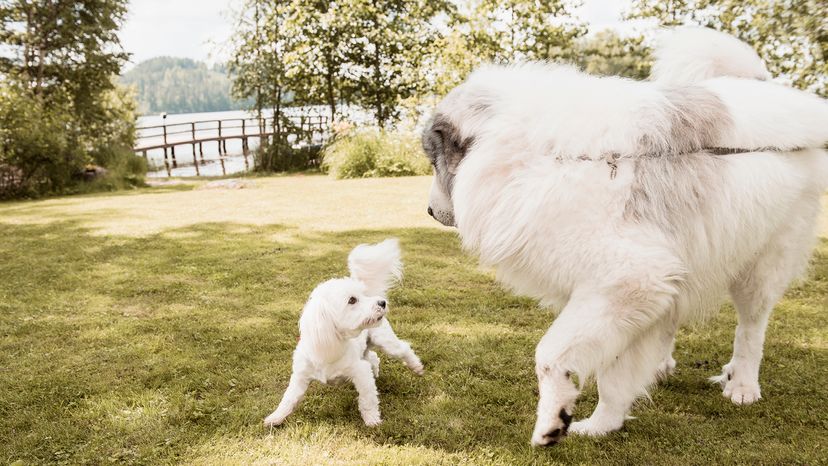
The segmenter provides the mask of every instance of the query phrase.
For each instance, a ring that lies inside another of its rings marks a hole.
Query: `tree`
[[[310,105],[323,103],[328,107],[331,120],[336,118],[338,105],[349,91],[347,87],[348,83],[344,75],[344,69],[347,62],[347,49],[350,39],[355,33],[353,26],[342,19],[345,9],[349,7],[348,3],[336,2],[328,0],[292,0],[285,23],[285,28],[292,37],[292,47],[285,52],[286,77],[291,80],[296,103]]]
[[[649,76],[651,64],[650,50],[644,43],[644,38],[640,36],[634,37],[623,37],[611,30],[605,30],[597,33],[593,36],[584,38],[578,42],[576,47],[578,58],[574,61],[585,71],[591,74],[621,76],[637,79],[645,79]]]
[[[628,11],[625,15],[627,19],[647,19],[654,18],[658,20],[660,26],[670,27],[688,24],[699,24],[701,21],[698,16],[700,14],[703,0],[668,0],[664,1],[646,0],[633,0]]]
[[[0,71],[32,91],[35,96],[44,98],[47,102],[68,99],[81,130],[96,117],[100,97],[115,87],[111,78],[117,75],[128,57],[121,49],[117,32],[127,12],[127,0],[84,0],[78,1],[56,0],[16,0],[0,3],[0,41],[12,50],[11,56],[0,62]]]
[[[209,67],[204,63],[185,58],[157,57],[140,63],[121,76],[120,82],[125,85],[135,87],[140,111],[145,114],[162,112],[181,113],[223,111],[244,108],[246,102],[236,100],[231,97],[232,82],[225,68],[219,64]]]
[[[433,22],[436,16],[447,9],[446,4],[438,1],[414,0],[350,0],[342,10],[343,15],[339,20],[358,26],[361,36],[352,37],[347,48],[348,65],[345,74],[355,87],[354,100],[364,108],[372,108],[376,124],[382,128],[397,120],[400,114],[400,105],[404,100],[429,91],[430,83],[423,65],[425,58],[439,35]]]
[[[538,1],[534,0],[483,0],[478,3],[471,16],[473,49],[495,62],[513,62],[519,60],[548,60],[571,59],[575,39],[587,33],[585,25],[574,20],[570,10],[577,5],[567,0]]]
[[[22,171],[36,191],[59,190],[69,184],[69,178],[86,164],[107,161],[120,164],[120,158],[130,156],[134,135],[134,105],[131,95],[118,89],[114,79],[128,57],[121,48],[117,33],[127,11],[127,0],[0,0],[0,43],[4,52],[0,64],[5,104],[18,106],[27,101],[29,116],[44,119],[43,130],[53,133],[41,136],[24,134],[32,129],[14,112],[24,113],[22,108],[0,109],[7,124],[0,163],[12,164]],[[55,154],[41,153],[47,151],[59,151]]]

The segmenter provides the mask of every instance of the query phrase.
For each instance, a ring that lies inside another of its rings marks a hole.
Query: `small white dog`
[[[385,316],[388,310],[385,294],[390,286],[401,278],[400,248],[397,239],[389,239],[374,245],[359,245],[349,254],[348,265],[351,277],[328,280],[315,288],[305,306],[299,322],[300,338],[293,356],[293,371],[289,384],[277,409],[264,420],[266,426],[280,425],[294,410],[303,397],[311,380],[327,383],[350,379],[359,393],[358,402],[361,415],[367,427],[379,425],[381,421],[375,378],[379,373],[379,358],[372,348],[378,348],[401,360],[418,375],[423,374],[423,365],[408,343],[398,339]]]

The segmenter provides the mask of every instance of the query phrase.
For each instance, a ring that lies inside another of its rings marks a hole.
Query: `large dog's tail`
[[[717,136],[706,143],[713,147],[746,151],[776,150],[785,151],[822,147],[828,144],[828,101],[812,94],[768,81],[771,77],[759,55],[747,44],[727,34],[710,29],[695,27],[680,27],[672,30],[664,31],[654,51],[655,61],[650,79],[687,101],[678,103],[684,120],[690,116],[686,109],[692,109],[699,114],[717,110],[721,113],[718,125],[713,129]],[[693,95],[704,96],[708,92],[717,98],[711,101],[694,99]]]
[[[712,78],[725,76],[765,80],[771,77],[764,63],[756,52],[747,44],[727,34],[710,29],[698,27],[680,27],[662,32],[654,50],[655,59],[650,79],[666,85],[683,85],[695,83]]]

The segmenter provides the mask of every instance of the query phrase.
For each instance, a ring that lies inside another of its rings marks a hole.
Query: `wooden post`
[[[248,155],[249,151],[248,143],[248,139],[246,135],[246,119],[242,119],[242,150],[244,159],[245,167],[245,171],[248,171],[249,169]]]
[[[200,172],[196,153],[195,132],[195,123],[193,122],[191,123],[192,143],[192,153],[196,172],[196,176],[200,176]]]
[[[218,141],[217,139],[219,155],[220,160],[222,160],[222,167],[223,165],[223,160],[221,139],[222,137],[222,121],[218,119]]]
[[[175,152],[175,145],[173,145],[170,147],[171,151],[171,155],[173,168],[177,168],[177,164]]]
[[[203,143],[201,142],[198,143],[199,149],[199,153],[202,163],[204,162]]]
[[[164,162],[168,176],[168,178],[171,174],[168,158],[168,149],[166,145],[167,143],[167,132],[165,120],[164,119],[163,130],[163,141],[165,145],[163,149],[164,155]]]

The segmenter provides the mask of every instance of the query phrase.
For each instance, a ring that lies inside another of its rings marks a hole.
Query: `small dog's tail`
[[[668,85],[685,85],[699,82],[710,78],[728,76],[732,77],[768,80],[771,76],[764,63],[755,50],[745,43],[730,35],[707,28],[695,27],[681,27],[665,31],[661,34],[654,51],[655,60],[650,77],[651,80]]]
[[[402,266],[399,242],[395,237],[373,245],[363,244],[356,247],[350,254],[348,258],[348,266],[352,277],[366,284],[366,294],[370,296],[383,296],[394,283],[402,278]]]

